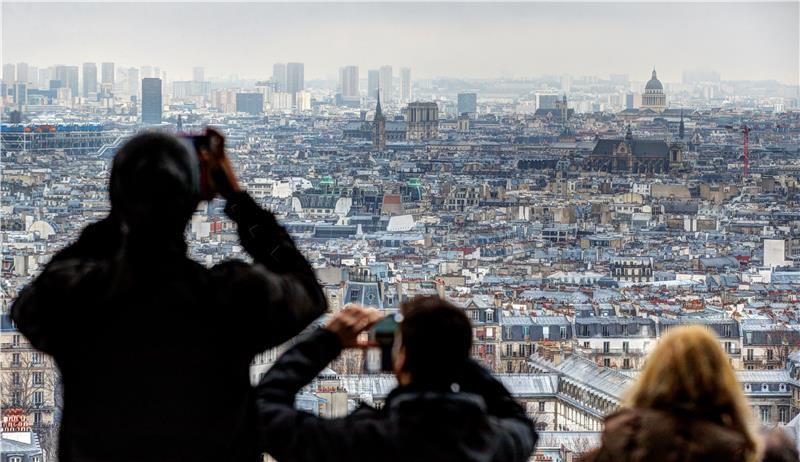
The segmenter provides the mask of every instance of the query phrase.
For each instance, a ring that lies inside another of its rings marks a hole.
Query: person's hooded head
[[[159,132],[147,132],[135,136],[123,145],[114,157],[110,180],[110,196],[112,211],[125,226],[131,235],[164,236],[165,240],[182,234],[200,199],[199,163],[196,156],[185,142],[170,134]]]

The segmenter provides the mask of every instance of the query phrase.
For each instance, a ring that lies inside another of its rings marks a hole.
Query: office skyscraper
[[[340,69],[340,83],[342,98],[345,100],[356,100],[360,99],[359,84],[359,70],[357,66],[351,66],[347,66]]]
[[[379,70],[368,70],[368,96],[376,95],[378,90],[380,86],[380,74]]]
[[[105,62],[101,64],[101,84],[109,84],[113,87],[115,80],[115,66],[113,62]]]
[[[162,120],[162,82],[160,78],[144,78],[142,81],[142,123],[147,124],[160,124]]]
[[[287,86],[286,84],[287,80],[287,67],[285,63],[275,63],[273,66],[273,70],[272,79],[275,85],[275,92],[287,92]]]
[[[16,70],[14,64],[4,64],[2,70],[2,79],[3,83],[9,84],[16,81]]]
[[[411,69],[407,67],[403,67],[400,71],[400,97],[401,101],[405,103],[410,102],[412,98]]]
[[[199,66],[193,68],[193,78],[192,80],[196,82],[201,82],[205,81],[204,68],[205,67]]]
[[[27,63],[21,62],[22,63],[17,63],[16,68],[16,81],[20,83],[27,83],[29,80],[29,69]]]
[[[83,63],[82,69],[83,79],[83,83],[82,87],[83,91],[82,94],[85,98],[91,93],[97,93],[97,67],[95,63]]]
[[[304,90],[304,63],[288,63],[286,66],[287,75],[286,82],[286,91],[292,95],[293,105],[297,105],[297,99],[296,94],[299,92]]]
[[[129,68],[127,73],[128,91],[131,96],[139,96],[139,72],[136,67]]]
[[[56,80],[60,80],[62,88],[69,88],[71,92],[71,96],[75,97],[79,95],[79,71],[78,66],[68,66],[60,65],[56,67]]]
[[[386,65],[380,68],[380,88],[382,97],[384,101],[388,103],[394,100],[392,76],[392,66]]]
[[[304,63],[288,63],[286,67],[287,73],[286,84],[288,93],[295,93],[304,90]]]
[[[457,97],[458,101],[457,108],[458,106],[458,115],[465,114],[475,114],[477,111],[477,93],[459,93]]]

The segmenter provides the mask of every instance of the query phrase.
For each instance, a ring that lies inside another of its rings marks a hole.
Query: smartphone
[[[398,331],[403,316],[399,313],[388,315],[376,323],[369,332],[369,341],[375,344],[375,347],[367,349],[364,360],[365,362],[364,368],[367,373],[391,372],[393,369],[393,358],[392,354],[396,335]]]
[[[200,133],[185,133],[178,135],[188,142],[194,149],[194,155],[198,157],[199,173],[199,191],[200,195],[203,200],[212,200],[214,195],[211,190],[205,160],[200,152],[208,152],[211,148],[211,140],[205,129]]]

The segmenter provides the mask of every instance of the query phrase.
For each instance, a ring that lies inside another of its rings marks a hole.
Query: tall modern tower
[[[101,84],[109,84],[113,87],[115,80],[115,66],[113,62],[105,62],[101,64]]]
[[[287,80],[287,67],[285,63],[274,63],[273,68],[272,79],[275,85],[275,92],[287,92],[287,85],[286,87]]]
[[[16,81],[20,83],[27,83],[29,80],[29,67],[27,63],[21,62],[16,64]]]
[[[56,80],[61,81],[61,87],[70,89],[72,97],[77,97],[79,94],[79,74],[77,66],[70,66],[58,65],[56,68]]]
[[[400,71],[400,96],[401,102],[407,103],[411,101],[412,97],[411,68],[407,67],[403,67]]]
[[[147,124],[160,124],[162,120],[162,82],[160,78],[144,78],[142,81],[142,123]]]
[[[82,94],[85,98],[91,93],[97,93],[97,67],[95,63],[83,63],[82,68],[83,83],[82,88]]]
[[[359,70],[357,66],[351,66],[347,66],[340,69],[340,82],[342,98],[345,100],[356,100],[360,99],[359,84]]]
[[[380,74],[379,70],[368,70],[368,86],[367,90],[369,95],[375,95],[380,87]]]
[[[193,68],[193,78],[192,80],[196,82],[205,82],[204,67],[200,66],[198,66]]]
[[[139,96],[139,72],[138,68],[132,67],[128,69],[127,75],[128,89],[131,96]]]
[[[304,63],[288,63],[286,67],[287,72],[286,85],[286,91],[292,95],[292,100],[294,106],[297,102],[297,93],[304,90]]]
[[[380,67],[380,89],[383,96],[383,100],[386,102],[390,102],[394,100],[393,96],[392,67],[393,66],[387,65]]]
[[[16,81],[16,69],[14,64],[8,63],[10,64],[4,64],[2,68],[2,79],[3,83],[10,84]]]

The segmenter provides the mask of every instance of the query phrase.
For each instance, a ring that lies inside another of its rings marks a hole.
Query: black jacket
[[[538,440],[532,422],[503,386],[486,371],[475,363],[471,363],[460,392],[438,392],[399,387],[389,395],[383,408],[379,410],[364,406],[345,418],[325,419],[297,410],[293,406],[295,394],[341,353],[341,344],[337,336],[328,330],[321,329],[287,351],[266,374],[256,389],[259,427],[263,449],[279,461],[349,461],[481,462],[496,461],[511,462],[528,460]]]
[[[64,389],[64,406],[59,451],[62,462],[77,460],[257,460],[254,405],[248,369],[254,355],[291,338],[326,310],[326,302],[312,269],[271,213],[260,208],[247,193],[238,193],[226,206],[225,212],[237,223],[241,242],[256,264],[229,261],[208,269],[188,258],[182,236],[143,238],[130,235],[124,238],[113,215],[84,229],[79,240],[56,255],[38,278],[23,291],[12,307],[12,316],[19,329],[35,347],[53,356],[60,369]]]

